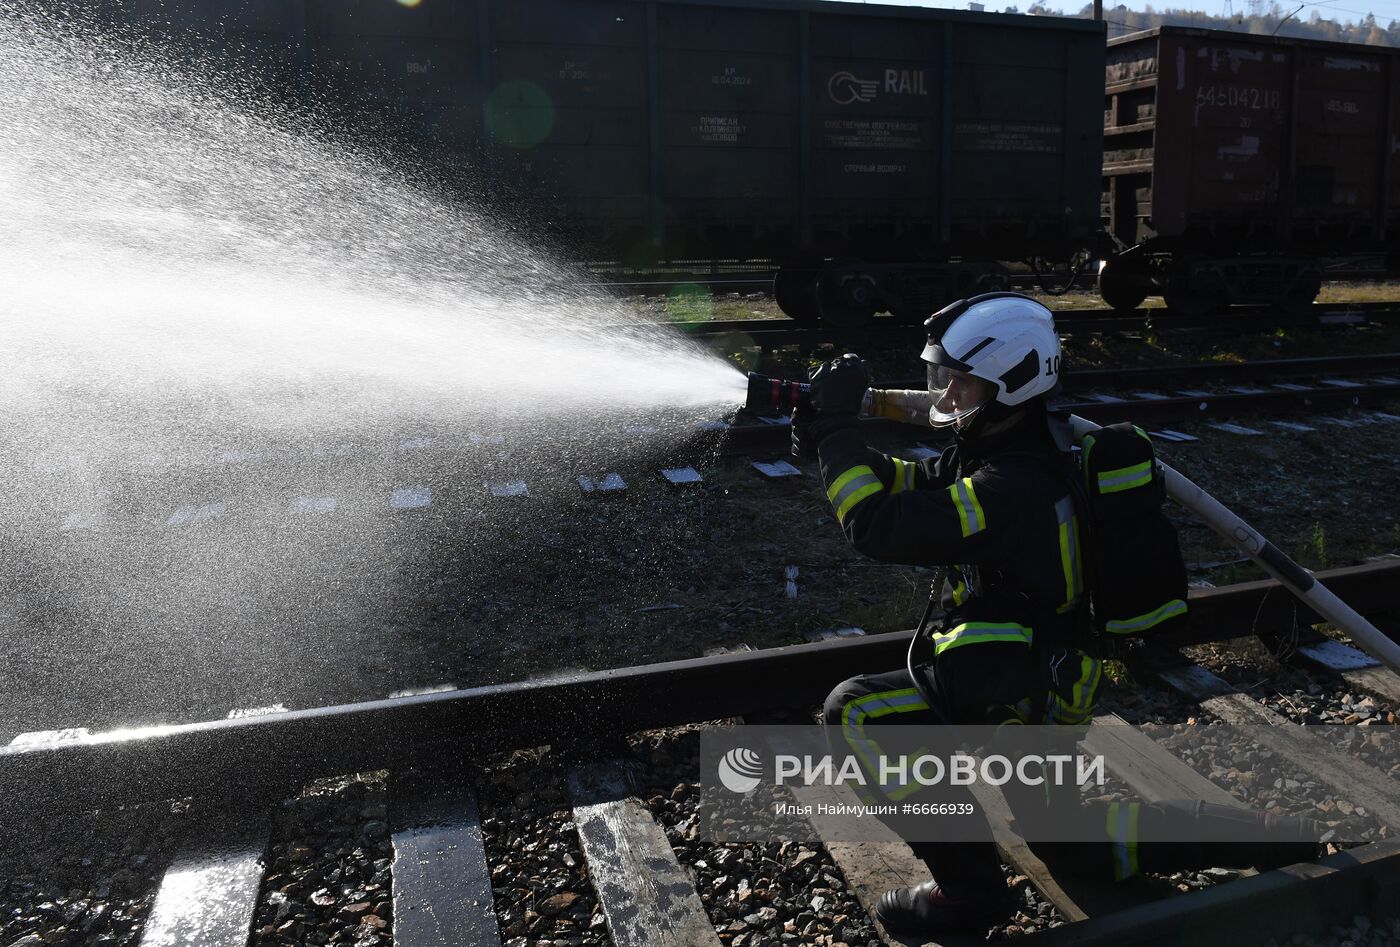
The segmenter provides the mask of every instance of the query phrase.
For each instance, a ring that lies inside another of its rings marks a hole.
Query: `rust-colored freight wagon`
[[[1385,48],[1182,28],[1165,27],[1110,41],[1106,61],[1104,184],[1104,224],[1123,252],[1107,263],[1100,276],[1100,291],[1114,308],[1132,308],[1149,294],[1162,293],[1172,309],[1191,313],[1234,303],[1276,302],[1295,309],[1310,305],[1321,285],[1319,257],[1386,249],[1396,241],[1400,205],[1396,186],[1400,51]]]

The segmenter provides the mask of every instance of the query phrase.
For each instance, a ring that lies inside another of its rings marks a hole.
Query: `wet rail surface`
[[[606,931],[615,945],[716,944],[716,928],[617,750],[619,739],[638,731],[811,707],[854,667],[895,665],[901,661],[908,633],[896,633],[496,686],[181,725],[105,733],[29,734],[0,750],[0,794],[10,806],[38,813],[101,809],[180,798],[195,826],[162,881],[145,928],[145,944],[248,944],[269,838],[268,808],[315,776],[387,770],[392,798],[392,922],[373,917],[400,944],[506,943],[492,913],[493,891],[469,763],[493,752],[548,744],[570,755],[567,801]],[[1015,835],[1002,802],[984,800],[1003,857],[1069,922],[1029,936],[1049,944],[1169,943],[1188,937],[1203,944],[1255,943],[1301,931],[1323,934],[1335,919],[1385,910],[1400,885],[1400,843],[1384,839],[1281,870],[1243,876],[1190,895],[1137,902],[1133,893],[1056,875]],[[1300,618],[1269,580],[1192,593],[1193,632],[1157,644],[1136,665],[1218,718],[1269,722],[1303,778],[1335,783],[1339,775],[1293,726],[1174,651],[1179,646],[1248,634],[1291,635]],[[1105,712],[1085,736],[1090,745],[1117,747],[1109,766],[1144,799],[1170,798],[1184,789],[1210,799],[1221,791],[1148,738]],[[1298,640],[1293,660],[1400,703],[1400,678],[1342,644],[1309,632]],[[825,847],[864,906],[892,883],[917,883],[921,866],[905,855],[832,840]],[[1400,559],[1320,574],[1328,585],[1369,615],[1392,615]],[[352,906],[368,919],[370,903]]]

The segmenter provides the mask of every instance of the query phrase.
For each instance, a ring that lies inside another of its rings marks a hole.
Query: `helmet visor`
[[[967,373],[928,363],[928,388],[932,401],[929,418],[931,426],[940,427],[951,425],[964,426],[978,411],[995,397],[996,387],[991,383]]]

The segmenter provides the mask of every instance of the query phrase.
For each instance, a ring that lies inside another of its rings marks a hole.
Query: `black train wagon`
[[[1400,223],[1400,194],[1393,183],[1400,155],[1392,143],[1400,118],[1396,49],[1173,27],[1165,27],[1109,41],[1106,71],[1104,186],[1104,225],[1122,252],[1103,265],[1099,291],[1114,308],[1132,308],[1147,295],[1161,293],[1172,310],[1196,315],[1235,303],[1275,303],[1294,311],[1306,311],[1321,287],[1321,257],[1363,252],[1393,252]]]
[[[1003,260],[1064,259],[1090,245],[1099,226],[1103,25],[1089,21],[806,0],[102,0],[134,20],[155,18],[235,47],[267,50],[301,71],[298,81],[368,125],[404,129],[449,152],[482,191],[530,222],[545,242],[578,261],[648,265],[697,260],[765,260],[778,265],[775,292],[783,309],[799,320],[859,324],[880,310],[917,320],[951,299],[1000,284]]]
[[[783,309],[800,320],[856,324],[883,309],[916,320],[952,298],[996,285],[998,261],[1036,256],[1065,259],[1096,232],[1101,135],[1096,100],[1103,55],[1102,26],[1092,22],[824,2],[693,2],[685,0],[425,0],[410,7],[374,0],[308,0],[308,31],[313,61],[328,63],[357,48],[358,68],[378,84],[376,96],[401,108],[425,106],[406,80],[413,70],[451,70],[476,79],[477,100],[464,102],[465,114],[479,114],[481,160],[530,204],[529,210],[576,258],[642,264],[718,259],[772,260],[780,266],[775,289]],[[416,53],[403,44],[413,34],[423,37]],[[448,60],[440,43],[454,42]]]

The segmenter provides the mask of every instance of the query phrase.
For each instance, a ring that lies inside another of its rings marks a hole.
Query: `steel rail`
[[[1109,402],[1091,401],[1060,402],[1057,407],[1102,425],[1125,421],[1152,424],[1193,419],[1205,416],[1254,416],[1273,413],[1307,411],[1341,409],[1388,402],[1400,398],[1400,384],[1381,383],[1346,387],[1309,388],[1302,391],[1280,390],[1257,393],[1224,393],[1193,397],[1184,396]],[[790,440],[790,427],[785,424],[760,424],[733,425],[722,432],[706,432],[696,437],[713,437],[715,433],[723,433],[721,448],[728,455],[787,450]],[[861,428],[870,434],[895,433],[934,442],[947,437],[936,429],[880,418],[861,418]]]
[[[796,344],[849,342],[857,339],[920,337],[923,331],[920,323],[906,324],[883,316],[860,328],[840,329],[822,325],[805,327],[790,318],[696,321],[691,320],[662,323],[602,326],[604,330],[643,330],[660,326],[670,326],[687,335],[703,338],[727,335],[743,335],[768,347]],[[1296,323],[1299,319],[1266,309],[1261,312],[1247,309],[1197,318],[1171,316],[1166,309],[1155,308],[1119,313],[1104,309],[1066,309],[1054,311],[1057,327],[1064,333],[1130,331],[1150,327],[1156,330],[1191,329],[1251,330],[1277,327],[1281,322]],[[1400,302],[1359,302],[1332,304],[1314,304],[1315,312],[1309,316],[1321,324],[1351,316],[1379,319],[1400,318]]]
[[[18,811],[87,809],[190,796],[249,799],[285,795],[316,776],[373,770],[444,769],[466,765],[483,753],[543,745],[587,745],[602,738],[649,729],[820,703],[833,686],[855,671],[903,666],[908,631],[747,652],[260,716],[96,733],[48,743],[26,743],[0,748],[0,799]],[[1191,593],[1192,626],[1184,633],[1159,640],[1167,648],[1260,632],[1286,632],[1309,619],[1307,611],[1272,579]],[[1361,610],[1383,611],[1396,605],[1391,590],[1400,576],[1400,559],[1318,573],[1318,578]]]

